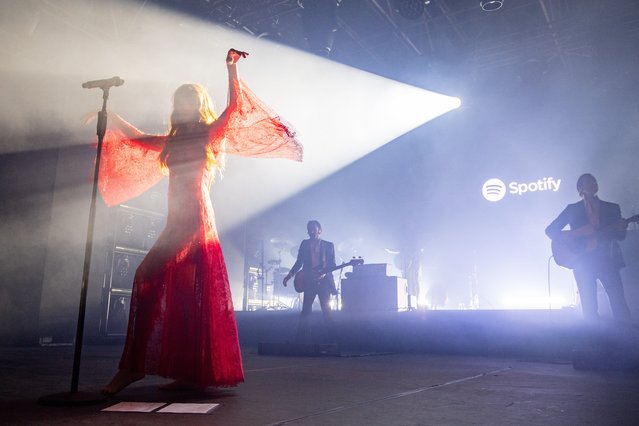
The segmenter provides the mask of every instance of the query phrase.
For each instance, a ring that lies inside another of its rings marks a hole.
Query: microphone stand
[[[262,273],[261,276],[261,307],[262,311],[265,308],[264,303],[264,294],[266,282],[266,277],[267,271],[265,270],[264,249],[264,241],[262,238],[261,245],[261,269]]]
[[[103,142],[107,126],[107,111],[106,107],[111,85],[105,85],[100,87],[103,91],[103,101],[102,110],[98,112],[97,129],[98,140],[93,183],[92,195],[89,216],[81,290],[77,324],[75,342],[74,358],[70,392],[66,392],[43,396],[38,399],[38,403],[44,405],[70,406],[96,404],[104,401],[107,397],[99,393],[78,392],[78,387],[85,318],[87,293],[91,260],[96,209],[96,203],[101,154]]]

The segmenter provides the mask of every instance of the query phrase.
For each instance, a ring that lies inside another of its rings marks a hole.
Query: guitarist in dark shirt
[[[332,273],[322,272],[336,267],[334,243],[321,239],[322,228],[319,222],[311,219],[307,224],[309,238],[301,242],[296,262],[283,280],[283,285],[287,287],[287,282],[299,271],[300,276],[296,276],[296,288],[300,280],[303,284],[303,304],[298,331],[298,340],[306,339],[308,332],[308,320],[312,310],[312,306],[316,296],[318,296],[326,327],[327,327],[330,339],[335,339],[334,328],[330,311],[330,298],[337,293]]]
[[[553,254],[557,263],[572,269],[577,285],[584,317],[588,319],[598,319],[597,288],[597,278],[601,283],[608,296],[614,318],[618,320],[630,320],[630,312],[625,299],[623,286],[619,270],[625,265],[618,242],[624,239],[629,220],[622,219],[620,205],[600,200],[597,196],[598,185],[594,176],[588,173],[580,176],[577,182],[577,189],[583,200],[567,206],[551,224],[544,231],[553,241]],[[562,231],[567,224],[571,227],[569,231]]]

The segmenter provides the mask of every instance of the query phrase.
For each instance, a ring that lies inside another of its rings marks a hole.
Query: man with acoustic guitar
[[[283,280],[283,285],[287,286],[288,281],[295,275],[295,287],[298,292],[304,292],[303,305],[298,329],[297,340],[301,341],[306,339],[308,335],[308,322],[314,300],[318,295],[324,320],[330,341],[335,339],[334,327],[330,311],[330,297],[337,294],[332,273],[328,272],[336,268],[334,243],[321,239],[322,228],[319,222],[311,219],[307,224],[309,238],[301,242],[296,262]]]
[[[577,181],[577,189],[583,200],[567,206],[551,224],[544,231],[552,240],[553,255],[557,264],[572,269],[578,288],[583,314],[586,319],[598,319],[597,280],[600,281],[608,296],[613,315],[616,320],[626,321],[630,319],[630,312],[624,294],[623,285],[619,270],[625,266],[618,242],[625,238],[628,223],[639,220],[639,216],[628,219],[622,219],[620,205],[600,200],[597,196],[598,184],[593,174],[585,173]],[[568,224],[571,230],[562,230]]]

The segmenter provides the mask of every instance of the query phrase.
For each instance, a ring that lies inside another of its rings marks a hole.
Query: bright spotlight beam
[[[2,70],[29,80],[23,84],[37,97],[15,90],[17,102],[7,99],[2,122],[21,127],[24,132],[34,131],[31,116],[42,117],[42,127],[66,128],[72,133],[85,132],[87,143],[94,141],[91,129],[82,127],[81,118],[94,109],[94,99],[81,89],[80,82],[108,75],[119,75],[128,82],[110,97],[111,108],[148,133],[166,132],[173,90],[185,81],[197,81],[207,86],[219,111],[225,105],[227,85],[224,60],[227,49],[233,47],[250,52],[250,57],[240,62],[240,73],[257,95],[297,129],[305,149],[305,158],[302,164],[281,160],[231,158],[223,180],[214,185],[214,201],[220,230],[229,229],[324,178],[401,135],[459,106],[458,99],[407,85],[259,39],[151,5],[141,6],[138,2],[113,2],[93,4],[91,8],[47,8],[28,38],[18,41],[26,46],[16,46],[16,51],[33,53],[16,55],[2,66]],[[113,34],[97,31],[90,24],[89,13],[99,16],[113,16],[118,23],[118,32]],[[41,98],[65,99],[51,110],[42,105]],[[34,147],[13,147],[12,149],[34,149]],[[28,15],[28,7],[20,10]],[[46,32],[55,27],[55,34]]]
[[[300,164],[283,161],[274,162],[252,159],[231,159],[228,177],[214,190],[219,199],[234,200],[233,194],[244,193],[242,204],[250,199],[251,209],[245,208],[244,215],[238,215],[238,206],[222,206],[218,209],[226,226],[231,226],[292,195],[348,165],[392,140],[437,117],[460,106],[459,99],[414,87],[291,49],[252,39],[243,39],[242,44],[252,51],[251,64],[244,63],[243,74],[263,99],[298,129],[305,151],[304,163]],[[228,207],[231,214],[227,217],[224,211]]]

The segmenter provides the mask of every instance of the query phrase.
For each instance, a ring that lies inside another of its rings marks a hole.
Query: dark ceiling
[[[478,0],[432,0],[428,2],[417,0],[140,0],[141,8],[153,3],[169,7],[254,35],[325,56],[342,63],[404,80],[411,80],[410,73],[438,72],[442,74],[462,74],[479,78],[489,77],[503,73],[547,73],[549,68],[571,73],[578,73],[593,63],[605,63],[612,58],[635,67],[639,53],[639,2],[635,0],[503,0],[503,7],[495,11],[483,11]]]

